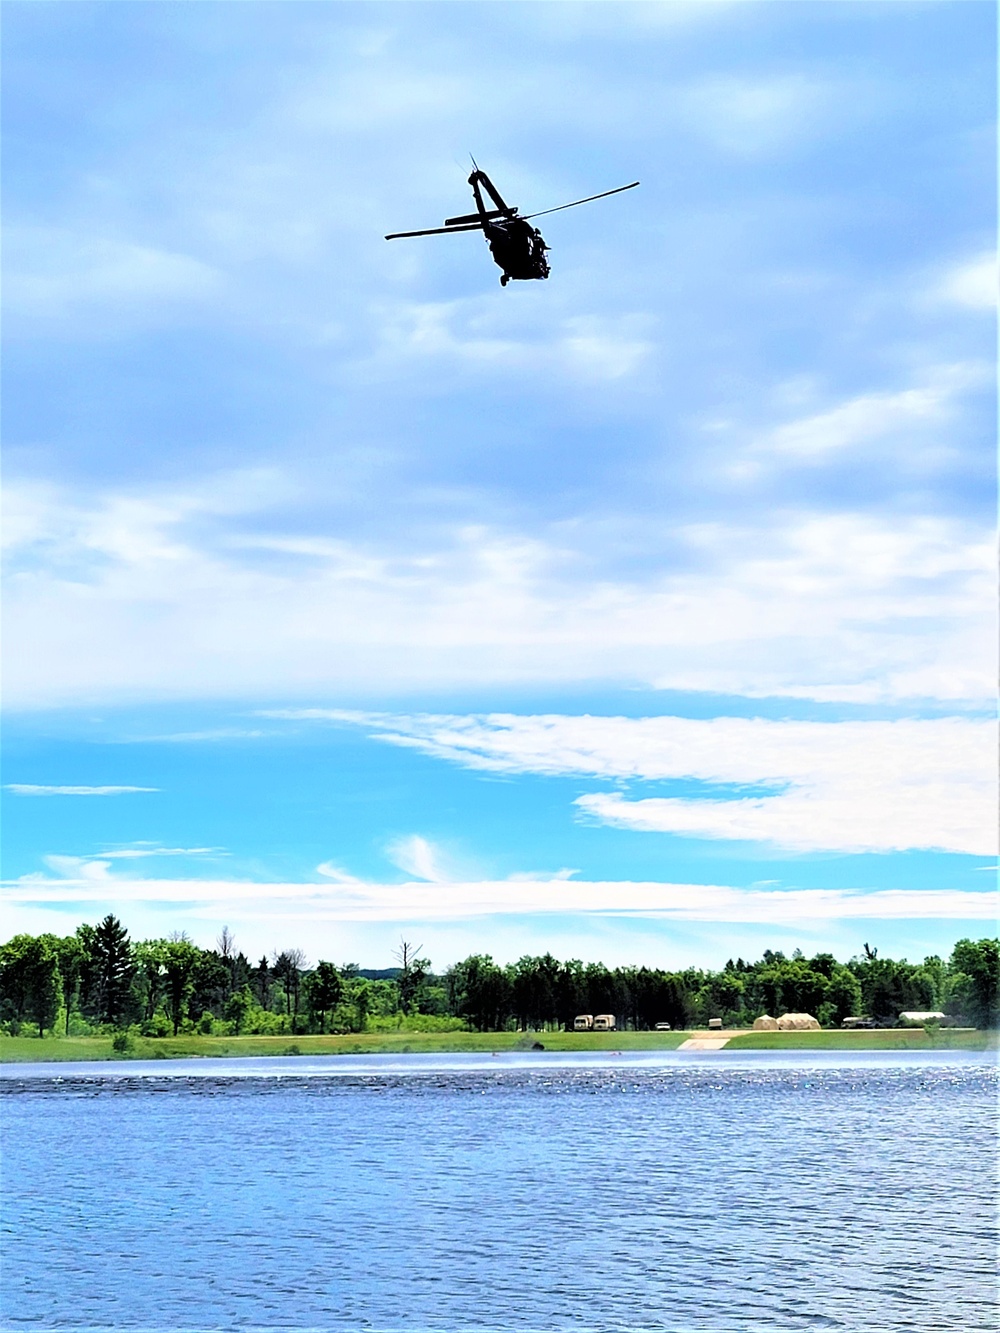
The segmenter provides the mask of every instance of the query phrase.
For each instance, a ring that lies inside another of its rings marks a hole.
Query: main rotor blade
[[[481,230],[482,223],[470,224],[429,229],[389,234],[385,236],[385,240],[440,234]]]
[[[524,218],[533,218],[549,214],[615,194],[635,188],[641,183],[637,181],[627,185],[557,207],[527,215]]]
[[[483,217],[491,220],[503,216],[509,216],[511,212],[516,214],[517,209],[512,209],[506,214],[501,210],[498,209],[494,210],[488,210],[482,215],[477,213],[458,216],[451,218],[445,220],[445,226],[451,228],[463,224],[473,222],[479,223]]]

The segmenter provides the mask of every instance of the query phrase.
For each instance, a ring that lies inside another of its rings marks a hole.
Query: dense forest
[[[148,1037],[197,1032],[208,1034],[281,1034],[470,1028],[478,1031],[539,1030],[568,1027],[578,1013],[612,1013],[621,1028],[644,1030],[666,1021],[676,1029],[702,1025],[714,1017],[731,1026],[748,1026],[761,1013],[809,1012],[825,1026],[838,1025],[846,1016],[869,1015],[885,1026],[897,1022],[902,1011],[941,1010],[954,1022],[982,1028],[1000,1026],[1000,940],[960,940],[947,961],[933,955],[916,964],[883,957],[865,944],[863,953],[842,964],[827,952],[807,957],[766,950],[759,961],[731,960],[719,971],[690,968],[681,971],[562,962],[547,954],[499,966],[489,955],[473,955],[436,975],[418,948],[403,940],[395,954],[398,966],[379,972],[321,961],[310,967],[300,949],[286,949],[252,963],[225,929],[213,949],[198,948],[185,934],[134,943],[117,917],[109,915],[97,925],[84,924],[67,937],[18,935],[0,948],[0,1026],[10,1035],[84,1034],[130,1030]]]

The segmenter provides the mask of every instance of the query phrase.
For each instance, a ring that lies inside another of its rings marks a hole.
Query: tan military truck
[[[596,1032],[610,1032],[615,1030],[616,1026],[615,1016],[608,1014],[599,1014],[594,1016],[593,1021],[593,1030]]]
[[[587,1014],[578,1015],[574,1018],[573,1027],[573,1031],[591,1031],[594,1027],[594,1016]]]

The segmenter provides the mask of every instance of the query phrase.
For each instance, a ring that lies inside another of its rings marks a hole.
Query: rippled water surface
[[[335,1079],[271,1067],[271,1077],[211,1070],[28,1077],[7,1067],[3,1081],[4,1329],[298,1330],[669,1330],[673,1333],[745,1333],[776,1330],[984,1330],[996,1328],[994,1194],[996,1071],[975,1059],[828,1061],[776,1060],[564,1063],[412,1065],[381,1073],[339,1064]]]

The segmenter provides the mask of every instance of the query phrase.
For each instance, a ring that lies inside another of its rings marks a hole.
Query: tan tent
[[[766,1014],[764,1014],[754,1020],[753,1029],[760,1031],[771,1031],[778,1030],[779,1026],[778,1020]]]
[[[812,1015],[801,1013],[786,1013],[777,1019],[777,1028],[783,1031],[816,1030],[820,1028],[820,1024]]]

